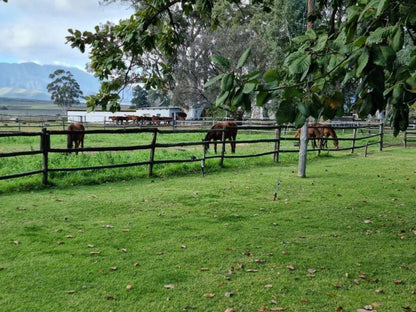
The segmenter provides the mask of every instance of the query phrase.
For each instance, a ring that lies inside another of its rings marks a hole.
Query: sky
[[[132,12],[129,7],[120,3],[103,6],[99,4],[99,0],[9,0],[7,4],[0,0],[0,62],[11,63],[33,62],[43,65],[48,64],[72,66],[85,70],[85,65],[88,61],[88,52],[82,53],[77,49],[73,49],[66,41],[65,37],[69,35],[68,28],[83,30],[93,31],[95,25],[103,24],[107,21],[117,22],[130,16]]]

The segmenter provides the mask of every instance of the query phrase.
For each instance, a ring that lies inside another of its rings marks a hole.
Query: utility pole
[[[299,153],[298,172],[298,176],[304,178],[306,177],[306,163],[307,157],[308,135],[308,127],[309,117],[308,117],[305,122],[301,129],[300,141],[299,148]],[[313,12],[315,3],[315,0],[307,0],[308,2],[308,16]],[[307,24],[307,30],[312,29],[312,23],[308,21]]]

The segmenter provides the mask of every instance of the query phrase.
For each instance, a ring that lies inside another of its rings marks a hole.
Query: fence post
[[[404,131],[404,143],[403,141],[404,145],[404,148],[408,147],[407,146],[407,131]]]
[[[366,143],[365,148],[365,152],[364,157],[367,157],[368,153],[368,143]]]
[[[150,158],[149,162],[148,171],[148,175],[149,177],[152,176],[154,160],[155,151],[156,145],[157,134],[157,130],[155,127],[153,134],[153,136],[151,144]]]
[[[280,142],[281,132],[281,128],[280,126],[276,129],[275,134],[275,150],[273,156],[273,160],[274,162],[278,162],[279,160]]]
[[[43,155],[42,168],[43,174],[42,183],[45,185],[49,184],[48,183],[48,152],[50,148],[50,135],[46,128],[43,128],[41,134],[41,145],[40,147]]]
[[[222,142],[221,153],[220,163],[220,167],[223,167],[224,160],[225,148],[225,126],[222,131],[222,140],[221,138]]]
[[[380,123],[379,128],[380,141],[379,146],[379,151],[381,152],[383,148],[384,131],[384,127],[383,123]]]
[[[356,138],[357,132],[357,128],[355,125],[353,131],[353,135],[352,146],[351,153],[354,153],[355,145]]]

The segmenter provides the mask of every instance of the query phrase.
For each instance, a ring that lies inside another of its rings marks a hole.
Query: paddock
[[[60,157],[69,151],[63,143],[63,139],[69,132],[65,130],[50,130],[44,127],[41,132],[0,132],[0,141],[11,142],[15,140],[26,143],[17,143],[17,147],[10,143],[0,145],[0,158],[5,160],[13,158],[30,157],[37,158],[40,165],[27,166],[24,171],[17,166],[4,166],[0,168],[0,180],[12,179],[34,175],[42,175],[42,184],[48,184],[50,177],[57,177],[61,174],[71,174],[108,169],[135,167],[146,168],[147,176],[155,175],[155,167],[170,164],[182,164],[183,166],[199,164],[201,170],[216,163],[222,167],[231,161],[236,162],[240,159],[249,158],[266,157],[273,162],[279,162],[280,157],[291,154],[296,158],[299,148],[293,145],[299,140],[293,137],[295,130],[293,126],[263,125],[238,125],[239,137],[235,142],[237,149],[236,154],[226,153],[225,146],[226,142],[220,141],[220,151],[217,155],[212,152],[205,153],[202,140],[209,129],[207,126],[187,128],[176,128],[132,127],[113,129],[96,129],[87,123],[85,133],[85,147],[78,150],[83,160],[82,166],[78,163],[74,164],[74,159]],[[338,152],[357,153],[360,149],[366,157],[369,150],[381,151],[385,144],[386,131],[382,124],[363,124],[352,127],[334,127],[338,134],[340,145],[339,149],[332,148],[322,149],[309,148],[307,152],[317,156],[322,153]]]

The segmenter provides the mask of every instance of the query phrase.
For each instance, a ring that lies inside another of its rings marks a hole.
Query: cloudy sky
[[[83,54],[77,49],[72,49],[69,44],[65,44],[69,28],[81,30],[93,30],[95,25],[108,21],[117,22],[121,19],[129,17],[132,12],[128,7],[120,4],[115,4],[103,6],[98,5],[99,0],[10,0],[6,3],[0,1],[0,62],[13,63],[18,63],[31,61],[40,64],[53,64],[75,66],[84,69],[88,59],[88,53]]]

